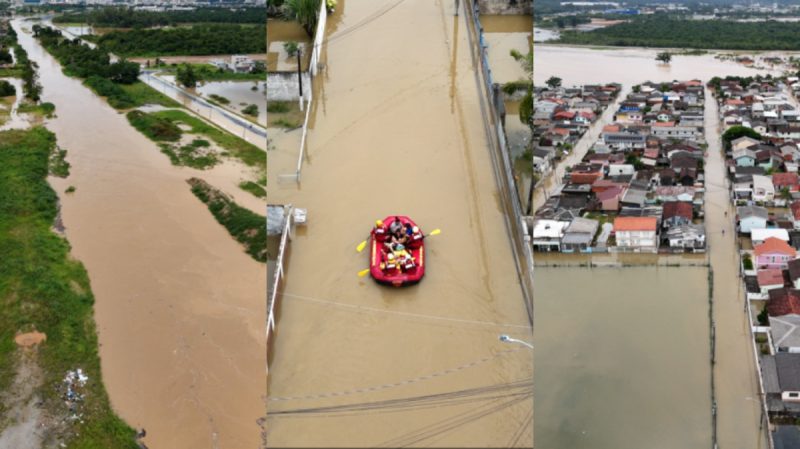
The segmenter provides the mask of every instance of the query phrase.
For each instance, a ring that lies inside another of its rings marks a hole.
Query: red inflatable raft
[[[397,287],[418,283],[424,275],[425,270],[424,249],[424,236],[413,221],[405,216],[389,216],[384,219],[381,227],[375,226],[371,232],[370,243],[371,247],[370,256],[370,274],[377,282]],[[400,251],[392,251],[385,244],[389,238],[391,224],[398,219],[402,225],[404,235],[408,228],[412,230],[404,249]],[[412,231],[417,228],[416,232]]]

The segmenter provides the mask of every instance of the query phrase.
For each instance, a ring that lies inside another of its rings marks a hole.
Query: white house
[[[616,246],[620,248],[631,249],[635,251],[645,251],[656,252],[658,247],[657,232],[657,221],[656,217],[617,217],[613,224],[616,242]]]
[[[751,231],[751,239],[753,246],[759,245],[763,243],[768,238],[772,237],[777,238],[786,242],[789,242],[789,235],[787,229],[773,228],[752,228]]]
[[[757,202],[771,202],[774,200],[775,192],[774,186],[770,177],[759,175],[753,175],[753,200]]]
[[[633,165],[627,164],[609,164],[608,169],[608,176],[629,175],[634,175],[636,171]]]
[[[565,229],[569,226],[569,222],[562,221],[541,219],[534,224],[532,244],[534,251],[541,251],[548,252],[553,251],[558,252],[561,248],[561,240],[564,235]]]
[[[737,208],[737,213],[739,224],[739,232],[747,234],[750,234],[753,229],[762,229],[766,227],[768,216],[768,212],[766,208],[758,206],[742,206]]]

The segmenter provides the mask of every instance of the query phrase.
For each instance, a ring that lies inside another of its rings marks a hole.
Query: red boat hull
[[[385,237],[380,235],[376,235],[376,229],[373,228],[370,237],[370,275],[379,283],[390,285],[397,287],[414,284],[420,281],[424,275],[425,271],[425,262],[424,239],[420,238],[407,245],[408,252],[412,255],[415,263],[415,267],[405,270],[399,268],[393,269],[385,269],[381,267],[381,263],[386,263],[386,252],[384,248]],[[405,216],[388,216],[383,221],[386,228],[397,218],[404,224],[410,224],[412,227],[416,225],[412,220]],[[423,235],[420,228],[419,234]]]

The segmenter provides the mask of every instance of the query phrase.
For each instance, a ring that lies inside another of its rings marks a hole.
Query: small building
[[[768,216],[768,212],[766,208],[759,206],[742,206],[737,208],[737,212],[739,231],[741,233],[750,234],[753,229],[757,229],[766,228]]]
[[[675,201],[670,201],[663,204],[662,221],[662,227],[666,228],[670,228],[674,226],[679,226],[692,223],[693,214],[693,206],[691,202]]]
[[[767,406],[769,413],[785,417],[800,417],[800,354],[783,352],[779,352],[774,355],[764,356],[762,360],[762,370]]]
[[[764,243],[765,240],[769,238],[776,238],[788,243],[790,239],[789,238],[789,234],[786,229],[774,228],[757,228],[751,230],[751,239],[753,246],[756,246]]]
[[[606,211],[611,211],[615,212],[619,210],[620,206],[620,202],[625,190],[621,187],[613,187],[597,193],[595,198],[600,202],[601,210]]]
[[[560,251],[561,240],[567,227],[569,222],[553,220],[541,219],[534,224],[532,244],[534,251],[549,252],[556,252]]]
[[[757,202],[771,202],[774,200],[775,190],[771,179],[767,176],[753,175],[753,200]]]
[[[705,230],[703,226],[699,224],[692,224],[690,223],[671,227],[666,233],[666,239],[670,248],[678,248],[695,252],[704,250],[706,245],[706,239]]]
[[[658,243],[657,236],[657,217],[617,217],[614,221],[614,230],[617,247],[636,250],[651,251],[656,252]]]
[[[754,251],[756,258],[756,264],[759,269],[771,268],[786,269],[789,261],[796,257],[796,250],[783,240],[771,237],[766,239],[762,244],[755,246]]]
[[[776,289],[784,287],[784,280],[783,271],[778,269],[767,269],[765,270],[761,270],[757,272],[757,280],[760,291],[762,295],[767,295],[770,290]]]
[[[580,217],[576,217],[569,225],[566,229],[562,239],[561,252],[585,252],[590,251],[595,236],[599,228],[599,221]]]

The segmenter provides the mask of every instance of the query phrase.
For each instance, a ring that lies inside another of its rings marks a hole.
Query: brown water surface
[[[336,405],[438,393],[532,378],[532,352],[526,347],[498,341],[501,332],[530,342],[525,308],[507,235],[483,125],[464,16],[453,17],[453,2],[422,0],[380,2],[347,0],[330,19],[339,26],[328,37],[326,67],[316,84],[317,107],[300,185],[280,180],[278,175],[293,172],[297,156],[294,132],[270,137],[276,145],[286,142],[292,146],[269,151],[270,203],[291,203],[308,210],[308,223],[293,240],[270,366],[268,413],[321,405]],[[506,400],[482,401],[408,411],[372,410],[366,413],[269,417],[267,424],[270,446],[368,446],[408,443],[442,446],[532,445],[531,396],[484,416],[472,415]],[[367,266],[367,254],[356,254],[355,247],[366,236],[374,220],[390,214],[408,214],[427,232],[440,227],[443,233],[426,241],[426,276],[419,285],[402,289],[386,288],[355,274]],[[372,387],[376,390],[326,397],[316,396]],[[417,379],[391,388],[384,385]],[[310,395],[315,398],[279,400]]]
[[[20,43],[40,68],[40,80],[44,88],[43,100],[55,103],[57,117],[47,124],[57,136],[59,145],[67,150],[72,174],[66,179],[50,180],[58,192],[73,184],[76,193],[62,196],[62,215],[74,255],[86,265],[96,299],[95,309],[103,377],[114,408],[131,426],[148,430],[144,442],[151,448],[255,448],[260,441],[257,419],[263,415],[264,325],[265,266],[252,260],[192,194],[184,179],[204,173],[172,166],[156,146],[128,124],[126,118],[76,80],[63,75],[57,63],[21,27],[30,27],[14,20]]]

